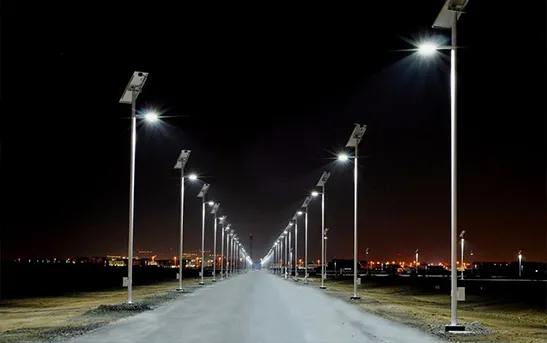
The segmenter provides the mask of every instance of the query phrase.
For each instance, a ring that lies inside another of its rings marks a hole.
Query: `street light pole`
[[[324,281],[326,277],[325,272],[325,262],[326,246],[325,233],[326,235],[325,228],[325,186],[324,183],[322,187],[321,216],[322,236],[321,243],[322,241],[321,263],[321,284],[320,288],[323,289],[327,288],[324,285]]]
[[[298,221],[296,218],[295,223],[295,257],[294,255],[295,263],[295,276],[294,281],[297,282],[298,280]],[[302,212],[299,212],[299,214],[302,214]]]
[[[213,257],[214,255],[213,262],[213,269],[212,282],[216,282],[216,273],[217,253],[217,213],[219,209],[220,205],[220,203],[214,203],[211,212],[214,216],[214,227],[213,248]]]
[[[463,281],[464,277],[465,268],[464,259],[464,236],[466,232],[466,230],[464,230],[460,233],[461,245],[461,265],[462,269],[461,278]]]
[[[128,303],[133,303],[132,295],[133,267],[134,221],[134,203],[135,181],[136,144],[136,98],[138,93],[132,90],[131,117],[131,137],[130,168],[130,190],[129,231],[128,254]]]
[[[182,150],[173,169],[180,169],[181,173],[181,187],[180,194],[181,198],[180,207],[180,229],[179,252],[179,286],[176,291],[182,292],[183,290],[182,284],[183,266],[184,257],[183,256],[183,248],[184,226],[184,203],[185,181],[184,168],[189,158],[191,151],[189,150]],[[191,175],[190,179],[196,179],[195,175]]]
[[[292,238],[292,234],[290,229],[288,232],[289,251],[289,270],[288,275],[290,279],[292,276],[292,269],[293,257]]]
[[[288,259],[288,242],[287,231],[285,231],[284,236],[284,245],[285,251],[284,270],[284,278],[287,279],[288,275],[287,263]]]
[[[456,51],[457,47],[457,21],[469,0],[446,0],[432,27],[439,29],[451,29],[451,44],[450,48],[451,60],[450,76],[451,120],[451,320],[450,324],[445,326],[445,331],[465,331],[465,327],[457,322],[457,246],[458,242],[457,229],[457,55]]]
[[[365,253],[366,253],[367,267],[367,276],[371,275],[370,274],[370,269],[371,263],[368,256],[369,254],[369,248],[366,248]]]
[[[148,76],[148,73],[140,72],[134,72],[119,101],[120,103],[131,104],[131,132],[130,163],[130,168],[129,213],[129,227],[128,250],[128,275],[127,279],[128,295],[128,302],[130,305],[133,301],[132,294],[132,283],[133,275],[132,271],[133,263],[133,250],[134,228],[134,202],[135,180],[136,141],[136,101]]]
[[[522,277],[522,250],[519,250],[518,257],[518,262],[519,274],[519,278]]]
[[[204,285],[204,271],[205,257],[204,251],[205,229],[206,207],[205,196],[210,186],[209,184],[204,184],[198,196],[202,198],[202,226],[201,249],[201,272],[199,285]]]
[[[358,146],[366,130],[366,125],[355,124],[354,129],[345,147],[354,147],[354,249],[353,253],[354,261],[354,290],[353,295],[349,299],[356,300],[360,299],[360,297],[357,293],[357,279],[358,271],[357,267],[358,257],[358,252],[357,248],[358,244],[358,178]],[[348,155],[343,154],[338,157],[340,161],[345,161],[348,159]]]
[[[325,239],[326,235],[325,226],[325,186],[327,181],[331,174],[330,172],[324,171],[319,180],[316,187],[322,187],[321,198],[321,284],[320,289],[325,289],[324,282],[326,275],[325,261],[326,257],[326,243]],[[315,192],[311,194],[314,195],[319,193]]]
[[[222,224],[221,244],[221,252],[220,277],[222,281],[224,278],[224,257],[225,259],[224,252],[224,240],[226,228],[225,224],[226,220],[226,215],[225,215],[221,217],[220,220]]]
[[[415,252],[415,258],[416,262],[415,260],[416,266],[416,276],[420,275],[419,274],[418,263],[419,265],[419,249],[416,249]]]
[[[328,248],[328,239],[327,239],[329,228],[325,228],[324,247],[325,245],[324,262],[325,260],[323,274],[325,276],[325,280],[327,276],[327,272],[326,270],[328,263],[327,246]],[[325,287],[324,285],[323,287]]]

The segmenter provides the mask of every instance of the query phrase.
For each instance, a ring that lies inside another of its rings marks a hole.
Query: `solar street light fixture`
[[[180,205],[180,229],[179,252],[179,286],[176,290],[181,292],[183,291],[182,282],[183,263],[182,262],[184,257],[183,256],[184,220],[184,206],[185,184],[185,167],[191,154],[191,150],[185,150],[183,149],[180,154],[173,169],[180,169],[181,174]],[[197,175],[195,178],[188,177],[189,180],[193,180],[197,179]]]
[[[358,230],[357,228],[358,224],[357,220],[358,216],[357,210],[358,202],[358,146],[366,131],[367,126],[356,123],[345,147],[354,148],[354,221],[354,249],[353,253],[354,263],[354,288],[353,295],[349,298],[355,300],[361,299],[357,292],[357,278],[358,272],[357,268],[358,254],[357,250],[358,240]],[[349,158],[347,154],[340,154],[338,159],[341,161],[347,161]]]
[[[217,224],[218,222],[217,217],[217,213],[219,209],[220,205],[218,202],[213,204],[211,212],[214,216],[214,229],[213,246],[214,244],[213,251],[213,273],[212,282],[216,282],[216,274],[217,254],[216,250],[217,248]]]
[[[220,223],[222,224],[221,243],[221,249],[220,276],[221,280],[224,279],[224,257],[225,259],[224,252],[224,247],[225,233],[228,229],[229,231],[229,223],[227,226],[226,223],[227,217],[228,216],[224,215],[219,218]]]
[[[202,198],[202,225],[201,248],[201,267],[200,280],[199,285],[204,285],[204,275],[205,255],[204,251],[205,229],[206,209],[206,205],[205,196],[209,189],[210,185],[206,183],[202,187],[198,195],[199,198]]]
[[[128,297],[128,302],[129,304],[133,302],[132,291],[133,269],[133,251],[134,229],[134,202],[135,180],[136,139],[136,100],[142,89],[148,77],[148,73],[137,71],[135,71],[132,75],[119,101],[120,103],[127,104],[131,104],[131,126],[130,159],[130,164],[129,217],[129,230],[128,253],[128,275],[127,279]]]
[[[322,230],[321,241],[321,282],[320,289],[327,289],[324,285],[324,281],[326,277],[326,269],[325,265],[326,255],[326,242],[324,237],[326,237],[325,224],[325,186],[331,174],[330,172],[324,171],[321,176],[316,186],[322,188],[321,195],[321,226]],[[313,192],[317,195],[319,195],[318,192]]]
[[[433,24],[432,27],[436,29],[451,30],[451,46],[449,47],[451,56],[450,81],[451,115],[451,319],[450,324],[445,326],[445,331],[465,331],[465,326],[457,323],[457,243],[458,239],[457,234],[457,54],[457,22],[459,18],[464,11],[469,1],[467,0],[447,0],[444,4]]]

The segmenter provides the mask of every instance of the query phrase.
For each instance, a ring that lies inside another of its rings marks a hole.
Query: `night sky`
[[[158,127],[139,123],[137,140],[135,248],[177,255],[179,225],[179,173],[172,169],[182,148],[193,150],[187,167],[211,184],[209,196],[218,202],[249,250],[248,235],[254,233],[254,258],[263,257],[325,170],[334,172],[327,184],[326,222],[329,232],[329,258],[351,258],[353,235],[353,170],[334,161],[335,153],[343,149],[356,121],[369,126],[360,147],[359,257],[369,246],[372,259],[412,260],[417,247],[423,261],[448,260],[450,243],[450,149],[449,59],[446,55],[427,61],[408,51],[410,42],[433,36],[446,42],[449,33],[430,28],[444,1],[386,1],[366,1],[366,6],[350,7],[229,5],[203,7],[150,5],[138,9],[134,3],[73,3],[27,7],[17,1],[4,4],[2,55],[2,258],[33,256],[62,257],[127,253],[130,106],[117,103],[134,69],[151,73],[138,100],[138,109],[156,108],[169,117]],[[459,101],[459,230],[466,229],[467,255],[471,249],[476,260],[514,260],[520,248],[527,260],[547,260],[545,157],[546,31],[544,2],[497,2],[471,0],[466,14],[459,19]],[[185,251],[200,248],[200,184],[188,184],[186,195]],[[309,210],[309,259],[320,258],[320,201],[314,199]],[[212,216],[208,216],[206,247],[212,246]]]

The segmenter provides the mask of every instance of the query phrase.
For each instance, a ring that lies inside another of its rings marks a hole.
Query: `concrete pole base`
[[[199,285],[204,285],[204,282],[201,282],[200,280]]]
[[[351,295],[350,300],[360,300],[361,298],[360,296],[356,295],[352,296]]]
[[[176,288],[176,292],[184,292],[184,289],[182,288]]]
[[[465,326],[460,324],[452,325],[450,324],[445,326],[445,332],[461,332],[465,331]]]
[[[322,289],[326,289],[326,286],[321,286],[318,288]]]
[[[212,279],[212,282],[216,282],[217,280],[216,279]]]

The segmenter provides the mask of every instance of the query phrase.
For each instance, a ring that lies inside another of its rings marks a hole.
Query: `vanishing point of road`
[[[440,340],[418,330],[365,312],[347,302],[322,293],[319,289],[304,286],[278,277],[263,271],[242,274],[205,287],[151,311],[144,312],[70,341],[72,343],[173,343],[177,342],[200,343],[234,342],[241,343],[292,343],[300,342],[319,343],[328,342],[413,343],[440,343]]]

